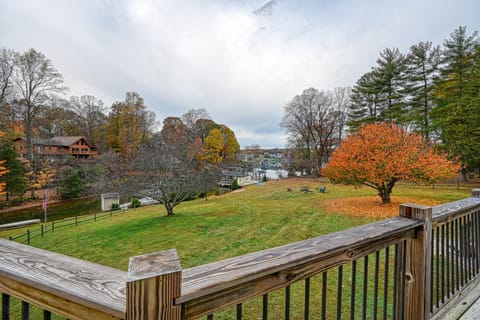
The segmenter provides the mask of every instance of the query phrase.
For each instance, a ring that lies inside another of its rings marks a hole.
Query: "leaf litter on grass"
[[[328,212],[333,212],[358,217],[363,217],[386,218],[394,217],[399,215],[399,208],[400,204],[411,203],[428,206],[434,206],[446,202],[438,200],[403,196],[393,196],[391,199],[391,203],[383,204],[378,196],[367,196],[365,197],[355,197],[345,198],[327,199],[320,202],[320,204],[325,206]]]

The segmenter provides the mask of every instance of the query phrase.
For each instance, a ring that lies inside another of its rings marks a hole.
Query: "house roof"
[[[49,143],[50,145],[69,146],[73,144],[79,140],[84,139],[86,142],[86,140],[84,137],[80,136],[59,136],[49,139]]]
[[[73,144],[82,139],[86,141],[89,146],[91,144],[82,136],[57,136],[49,139],[45,139],[33,138],[32,140],[32,144],[37,145],[58,146],[69,146]],[[14,140],[25,140],[24,136],[16,139]]]

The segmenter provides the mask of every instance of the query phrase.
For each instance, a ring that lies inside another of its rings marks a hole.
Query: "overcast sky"
[[[0,0],[0,46],[20,51],[33,48],[45,54],[63,75],[70,95],[94,95],[110,106],[113,102],[123,100],[127,91],[137,91],[161,121],[168,116],[179,116],[190,108],[206,108],[216,122],[225,124],[233,129],[241,146],[259,144],[263,147],[284,147],[285,141],[280,123],[284,107],[293,97],[309,87],[326,90],[341,86],[352,86],[359,77],[373,66],[381,50],[387,47],[397,47],[405,53],[412,44],[428,40],[440,45],[458,25],[466,25],[469,32],[480,29],[480,0],[445,1],[441,0],[406,0],[398,1],[374,0],[318,1],[258,0],[171,0]]]

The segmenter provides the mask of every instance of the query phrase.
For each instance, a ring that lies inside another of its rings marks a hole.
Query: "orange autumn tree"
[[[359,131],[347,137],[334,152],[327,166],[322,172],[334,183],[341,183],[355,185],[366,185],[378,191],[383,203],[390,203],[390,196],[395,183],[400,180],[413,182],[434,183],[439,179],[452,176],[460,171],[460,165],[448,160],[445,154],[441,154],[419,134],[408,133],[400,127],[393,124],[379,123],[363,126]]]

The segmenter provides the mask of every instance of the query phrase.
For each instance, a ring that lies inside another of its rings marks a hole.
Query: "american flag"
[[[44,212],[46,212],[47,206],[47,202],[46,193],[44,193],[44,196],[42,204],[42,208]]]

